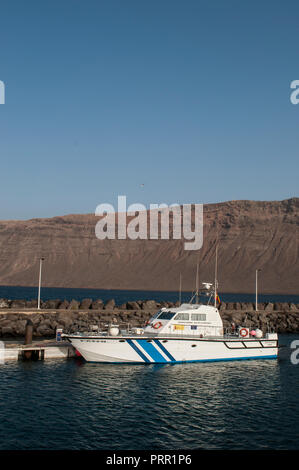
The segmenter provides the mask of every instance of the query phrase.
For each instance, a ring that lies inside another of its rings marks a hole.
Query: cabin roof
[[[161,309],[161,311],[168,311],[177,313],[177,312],[189,310],[197,310],[202,307],[204,307],[208,309],[212,309],[215,310],[215,307],[212,305],[208,305],[200,303],[201,304],[196,304],[184,303],[177,307],[172,307],[166,308],[166,307]]]

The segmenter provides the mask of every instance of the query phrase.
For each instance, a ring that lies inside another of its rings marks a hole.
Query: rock
[[[0,301],[0,308],[8,308],[10,307],[10,303],[7,299],[1,298]]]
[[[8,326],[12,326],[11,325],[13,321],[12,319],[7,318],[6,314],[5,316],[2,316],[1,314],[0,323],[0,327]]]
[[[92,299],[88,298],[84,299],[83,299],[80,304],[80,309],[87,310],[91,308],[92,304]]]
[[[46,317],[47,318],[45,318],[40,322],[39,327],[47,328],[49,329],[53,329],[53,325],[52,324],[51,319]]]
[[[22,309],[26,308],[26,301],[24,300],[13,300],[11,303],[11,308],[14,309]]]
[[[63,312],[64,313],[59,313],[57,316],[57,322],[64,325],[66,328],[71,326],[72,325],[74,321],[73,315],[70,311],[69,313]]]
[[[43,315],[41,314],[35,313],[37,314],[34,314],[30,315],[30,319],[34,325],[35,325],[39,324],[43,317]]]
[[[239,310],[237,311],[241,310],[241,304],[238,302],[236,302],[232,305],[234,305],[234,310]]]
[[[285,311],[285,312],[289,311],[289,304],[287,302],[283,302],[282,304],[281,302],[281,311]]]
[[[143,311],[144,310],[155,310],[157,309],[156,302],[153,300],[148,300],[143,302],[141,307]]]
[[[297,311],[297,308],[295,304],[294,303],[290,303],[290,311]]]
[[[115,306],[115,300],[113,299],[108,300],[105,304],[104,307],[105,310],[113,310]]]
[[[40,324],[36,330],[35,335],[35,336],[48,337],[52,337],[55,332],[53,329],[47,326],[41,325]]]
[[[23,319],[25,320],[18,320],[15,325],[14,330],[15,328],[15,334],[18,336],[24,336],[25,334],[25,329],[27,322],[27,320]]]
[[[236,324],[241,324],[246,315],[244,315],[244,313],[239,312],[235,312],[233,313],[232,313],[231,317],[231,321],[235,323]]]
[[[62,301],[58,299],[54,299],[52,300],[48,300],[44,302],[43,307],[43,308],[47,309],[51,309],[55,310],[58,309],[59,306],[61,302]]]
[[[9,326],[5,326],[1,328],[2,334],[2,336],[14,336],[14,331],[13,327]]]
[[[72,310],[78,310],[79,308],[80,303],[77,301],[73,299],[72,299],[67,308],[67,309]]]
[[[37,299],[32,299],[28,301],[26,301],[26,308],[37,308],[38,304],[38,303]]]
[[[219,309],[220,311],[224,311],[226,308],[226,303],[225,302],[221,302],[220,308]]]
[[[263,309],[267,312],[275,310],[274,309],[274,304],[270,302],[265,305],[265,309]]]
[[[255,307],[252,302],[247,302],[249,303],[243,302],[241,304],[241,309],[247,311],[247,312],[255,310]]]
[[[230,302],[229,301],[226,305],[226,309],[230,311],[233,310],[234,310],[234,303]]]
[[[136,302],[129,301],[126,305],[127,305],[127,309],[130,310],[139,310],[140,308],[139,304]]]
[[[281,311],[282,309],[282,304],[278,302],[275,302],[274,305],[274,310],[277,311]]]
[[[67,300],[63,300],[58,306],[58,309],[67,309],[69,305],[69,302]]]
[[[258,303],[258,310],[264,310],[265,308],[265,303]]]
[[[94,310],[99,310],[103,309],[103,301],[100,299],[95,300],[97,301],[92,302],[91,309]]]

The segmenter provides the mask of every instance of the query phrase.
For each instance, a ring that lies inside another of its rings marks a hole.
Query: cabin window
[[[206,314],[191,314],[191,317],[192,321],[206,321]]]
[[[183,320],[188,321],[189,319],[189,314],[187,313],[178,313],[175,318],[175,320]]]
[[[207,317],[208,316],[204,313],[192,313],[191,316],[191,320],[194,321],[206,321]]]
[[[164,320],[168,320],[172,319],[175,314],[174,312],[169,311],[165,311],[161,313],[158,318]]]

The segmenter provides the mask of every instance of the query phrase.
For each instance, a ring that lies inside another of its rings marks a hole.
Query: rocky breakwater
[[[103,329],[110,321],[115,321],[125,328],[127,326],[143,326],[150,317],[160,308],[178,306],[178,303],[168,302],[157,302],[153,300],[141,300],[127,302],[118,306],[113,298],[105,303],[101,300],[84,299],[80,302],[74,300],[70,301],[64,300],[49,300],[41,303],[41,310],[37,310],[37,301],[14,300],[0,299],[0,338],[24,337],[26,324],[28,319],[32,320],[34,327],[33,336],[37,338],[54,336],[57,328],[61,328],[68,332],[87,331],[91,329]],[[258,305],[258,312],[255,311],[254,303],[221,303],[220,312],[225,328],[229,328],[232,322],[238,325],[246,325],[260,328],[266,332],[270,327],[281,333],[299,333],[299,304],[289,303],[262,303]]]

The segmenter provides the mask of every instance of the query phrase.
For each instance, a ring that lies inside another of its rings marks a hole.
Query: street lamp
[[[255,309],[257,313],[258,309],[258,272],[262,270],[260,269],[256,269],[256,309]]]
[[[38,304],[37,308],[40,309],[40,298],[41,282],[42,266],[42,261],[46,258],[40,258],[40,262],[39,275],[39,279],[38,296]]]

